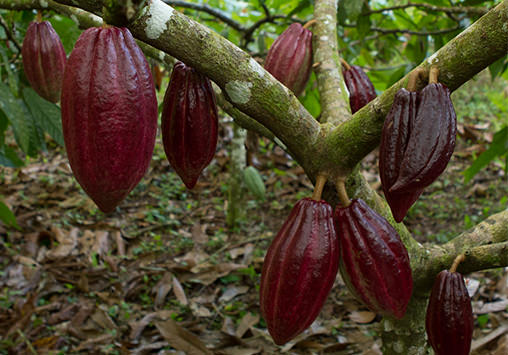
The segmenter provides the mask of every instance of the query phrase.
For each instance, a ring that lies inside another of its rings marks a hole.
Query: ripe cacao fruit
[[[362,199],[354,199],[348,207],[337,206],[334,215],[336,230],[339,237],[340,263],[339,267],[343,280],[352,294],[374,312],[387,316],[391,316],[401,319],[404,315],[412,293],[413,283],[408,253],[395,229],[381,216],[374,211]]]
[[[347,69],[343,67],[343,77],[349,92],[349,100],[352,113],[354,113],[371,101],[377,97],[373,84],[361,67],[353,65]]]
[[[404,155],[400,164],[397,180],[389,189],[393,192],[401,192],[424,188],[432,183],[445,169],[451,157],[455,146],[456,126],[456,115],[450,97],[450,93],[447,87],[440,83],[430,83],[419,94],[419,102],[416,117],[409,124],[409,133],[407,143],[404,149]]]
[[[63,77],[66,60],[66,55],[61,40],[49,22],[44,21],[42,22],[31,22],[28,28],[22,46],[22,57],[24,70],[25,74],[33,89],[43,98],[54,103],[58,102],[60,98]]]
[[[461,274],[457,272],[452,272],[445,270],[438,274],[432,289],[427,309],[426,320],[426,329],[429,342],[437,355],[468,355],[470,350],[474,323],[470,297]]]
[[[264,68],[293,92],[297,96],[301,94],[305,88],[310,75],[312,64],[312,32],[302,26],[298,23],[293,23],[274,41],[265,59]]]
[[[276,344],[280,345],[285,343],[310,326],[319,313],[333,285],[338,269],[339,252],[337,238],[333,222],[333,212],[331,207],[326,201],[316,201],[309,198],[304,198],[296,203],[289,216],[268,249],[263,265],[260,288],[260,298],[261,312],[266,322],[270,333]]]
[[[385,197],[390,207],[395,220],[401,222],[414,202],[415,202],[423,191],[423,188],[416,188],[413,190],[401,192],[392,192],[390,189],[397,180],[403,158],[409,137],[409,128],[411,123],[415,120],[417,113],[419,97],[417,92],[413,92],[402,88],[396,94],[390,111],[386,117],[382,132],[379,155],[379,171]]]
[[[111,212],[137,184],[147,170],[153,151],[157,126],[158,109],[152,75],[146,59],[127,28],[89,28],[80,35],[66,65],[63,81],[61,109],[64,139],[70,165],[78,182],[103,212]]]
[[[182,62],[178,62],[174,66],[168,87],[165,94],[161,119],[161,126],[164,149],[168,160],[188,189],[193,189],[202,171],[211,161],[215,153],[218,136],[218,116],[215,95],[210,80]]]

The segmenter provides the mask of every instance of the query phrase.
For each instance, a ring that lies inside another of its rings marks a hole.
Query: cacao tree
[[[413,90],[418,91],[427,85],[431,68],[439,70],[439,82],[454,91],[488,66],[495,76],[505,71],[508,48],[508,0],[483,2],[480,8],[475,1],[465,1],[458,6],[450,6],[448,1],[395,4],[390,8],[383,8],[373,1],[306,0],[292,3],[280,0],[252,2],[247,8],[251,25],[247,26],[217,10],[221,5],[219,1],[212,1],[209,5],[166,0],[123,1],[95,0],[0,0],[0,9],[9,10],[8,16],[31,16],[32,9],[50,12],[76,22],[81,29],[108,24],[128,28],[146,55],[171,66],[179,59],[211,79],[217,85],[218,103],[240,126],[276,141],[297,161],[312,181],[324,184],[323,198],[333,206],[346,203],[347,198],[363,200],[368,207],[390,222],[408,251],[413,281],[413,290],[409,305],[403,317],[385,317],[380,328],[384,352],[388,354],[423,354],[428,352],[425,331],[425,314],[429,293],[437,274],[450,266],[457,256],[464,254],[465,258],[457,268],[462,274],[485,269],[508,266],[508,210],[496,214],[443,245],[421,244],[414,240],[404,224],[396,223],[385,200],[372,189],[361,174],[359,165],[363,158],[379,145],[384,122],[398,90],[407,86],[409,76],[416,71],[420,73],[413,83]],[[309,87],[301,101],[287,88],[265,70],[253,56],[258,51],[265,53],[264,37],[268,32],[262,25],[272,26],[268,30],[280,32],[292,22],[303,22],[312,18],[316,22],[312,24],[313,79],[314,87]],[[3,52],[6,83],[0,85],[0,110],[9,118],[19,146],[26,154],[33,156],[44,146],[43,132],[48,132],[57,143],[63,144],[58,106],[35,98],[30,88],[19,90],[20,84],[11,72],[10,56]],[[375,47],[380,60],[394,55],[393,48],[384,43],[400,41],[397,36],[407,36],[407,47],[411,48],[408,64],[372,79],[380,95],[355,112],[351,112],[347,87],[343,75],[341,58],[349,61]],[[438,15],[426,17],[420,13],[420,29],[404,29],[391,27],[394,22],[390,14],[394,11],[420,9]],[[2,25],[13,55],[21,52],[21,46],[8,22],[2,17]],[[11,148],[1,145],[0,150],[3,165],[18,166],[23,164]],[[39,120],[28,121],[12,118],[31,115]],[[193,9],[188,16],[175,8]],[[76,38],[79,33],[73,33],[69,36]],[[67,40],[63,44],[72,47]]]

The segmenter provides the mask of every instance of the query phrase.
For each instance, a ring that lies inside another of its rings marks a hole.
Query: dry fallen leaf
[[[188,305],[188,301],[184,290],[181,284],[178,279],[174,275],[172,279],[173,287],[173,292],[178,301],[183,305]]]
[[[374,312],[366,311],[353,311],[349,316],[350,319],[356,323],[362,324],[366,324],[371,322],[375,319],[376,315]]]
[[[171,346],[178,350],[184,351],[186,355],[207,355],[212,353],[198,337],[179,325],[171,319],[159,320],[154,322],[161,335],[168,341]]]

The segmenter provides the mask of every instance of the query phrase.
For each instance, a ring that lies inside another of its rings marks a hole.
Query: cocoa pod
[[[304,198],[296,203],[284,224],[272,242],[265,258],[262,270],[260,289],[260,300],[261,312],[266,322],[270,333],[275,343],[281,345],[290,340],[310,326],[319,313],[333,285],[337,273],[339,256],[337,236],[333,225],[333,212],[331,207],[326,201],[316,201],[309,198]]]
[[[471,302],[465,283],[461,274],[457,272],[452,272],[445,270],[440,272],[437,276],[432,289],[427,309],[426,320],[426,330],[429,342],[437,355],[465,355],[469,354],[471,343],[474,324]]]
[[[158,110],[154,86],[150,69],[146,59],[127,28],[107,27],[109,28],[89,28],[80,35],[66,65],[63,81],[61,109],[64,139],[70,165],[78,182],[103,212],[111,212],[137,184],[146,172],[150,162],[155,142]]]
[[[352,113],[354,113],[371,101],[377,97],[373,84],[361,67],[353,65],[347,69],[343,67],[343,77],[349,92],[349,100]]]
[[[412,294],[413,282],[408,253],[395,229],[381,216],[374,211],[362,199],[354,199],[348,207],[337,206],[334,215],[334,220],[339,240],[340,259],[339,267],[343,280],[353,295],[371,310],[385,316],[391,316],[399,319],[403,317]]]
[[[302,26],[298,23],[293,23],[274,41],[265,59],[264,68],[293,92],[297,96],[301,94],[305,88],[310,75],[312,64],[312,32]]]
[[[66,54],[61,41],[58,35],[48,21],[41,22],[30,22],[22,44],[22,56],[24,71],[27,78],[33,89],[43,98],[54,103],[59,102],[62,86],[62,82],[66,59]]]
[[[397,192],[393,192],[390,190],[397,180],[404,156],[410,133],[409,128],[411,123],[415,120],[417,113],[419,100],[419,96],[417,92],[413,92],[402,88],[396,93],[393,103],[384,123],[381,136],[379,155],[379,168],[380,176],[385,197],[391,209],[394,218],[397,222],[401,222],[414,202],[415,202],[423,191],[423,188],[417,188],[411,191]]]
[[[449,89],[441,83],[433,83],[426,86],[419,94],[420,98],[416,118],[409,123],[409,136],[404,151],[404,155],[400,164],[400,168],[396,182],[390,188],[391,192],[401,192],[424,188],[432,183],[445,169],[451,157],[455,146],[456,126],[456,115],[450,97]]]
[[[161,119],[161,126],[164,149],[168,160],[188,189],[193,189],[202,171],[211,161],[215,153],[218,136],[218,116],[215,95],[210,80],[182,62],[178,62],[174,66],[168,87],[165,94]]]

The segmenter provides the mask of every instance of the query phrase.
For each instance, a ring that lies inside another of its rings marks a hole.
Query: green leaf
[[[506,69],[508,65],[508,62],[506,61],[508,57],[508,55],[505,55],[505,56],[499,59],[493,63],[489,66],[489,71],[491,75],[491,79],[493,80],[498,76],[502,74]]]
[[[508,126],[506,126],[494,134],[494,137],[492,142],[488,149],[484,152],[474,161],[472,165],[463,172],[464,176],[464,183],[468,182],[484,167],[490,162],[497,157],[501,157],[508,153]]]
[[[6,146],[2,146],[1,148],[0,146],[0,166],[12,167],[13,168],[19,167],[24,165],[23,161],[19,158],[14,150],[10,147]]]
[[[68,54],[72,50],[77,39],[82,32],[74,21],[67,17],[56,15],[49,20],[55,30],[59,36],[61,40],[65,50]]]
[[[362,14],[358,16],[357,21],[357,26],[358,34],[360,38],[364,38],[370,32],[371,22],[370,16]]]
[[[0,83],[0,108],[11,123],[17,143],[24,152],[28,152],[30,141],[30,121],[23,109],[24,103],[13,95],[8,86],[1,82]]]
[[[16,219],[14,215],[10,209],[1,201],[0,202],[0,219],[4,224],[8,226],[13,227],[19,230],[21,229],[17,223]]]
[[[25,102],[33,117],[41,128],[51,136],[60,146],[64,145],[62,129],[60,108],[56,105],[42,98],[32,89],[27,87],[23,91]]]

